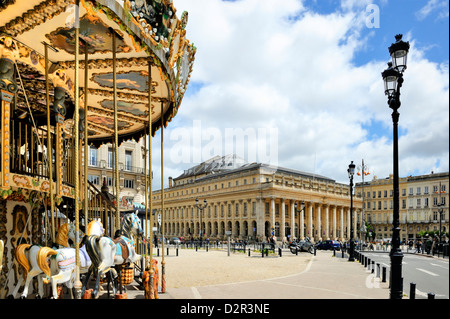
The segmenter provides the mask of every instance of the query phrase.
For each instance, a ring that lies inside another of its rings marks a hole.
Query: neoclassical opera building
[[[349,185],[341,184],[330,178],[285,168],[272,166],[261,163],[247,163],[234,155],[217,156],[186,170],[176,178],[169,177],[168,189],[153,191],[152,210],[161,215],[165,237],[178,236],[188,238],[224,239],[230,231],[233,239],[257,240],[261,241],[274,234],[277,241],[282,242],[297,238],[309,237],[315,241],[329,239],[347,241],[350,235],[350,210],[351,202]],[[362,203],[360,198],[353,198],[353,221],[355,230],[362,211]],[[161,214],[161,199],[163,193],[163,199],[164,214]]]

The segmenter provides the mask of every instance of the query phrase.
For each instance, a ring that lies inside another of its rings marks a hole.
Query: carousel
[[[146,298],[151,299],[157,295],[157,281],[161,286],[161,292],[165,291],[165,261],[160,264],[160,280],[152,255],[152,227],[142,227],[142,221],[133,213],[125,213],[119,198],[120,179],[118,163],[118,148],[123,141],[145,139],[145,225],[153,225],[151,203],[152,176],[151,159],[151,140],[157,130],[161,130],[161,153],[163,153],[163,130],[177,113],[189,81],[196,50],[186,37],[187,11],[178,15],[172,0],[0,0],[0,135],[0,298],[58,298],[63,285],[69,289],[73,298],[98,297],[99,284],[106,282],[111,285],[115,296],[123,296],[122,288],[126,283],[126,271],[132,270],[131,280],[140,281]],[[88,146],[98,146],[111,142],[114,151],[113,186],[99,189],[88,181]]]

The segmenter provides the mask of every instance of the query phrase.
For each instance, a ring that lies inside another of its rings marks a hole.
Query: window
[[[95,175],[88,175],[88,181],[96,185],[99,185],[100,183],[100,177]]]
[[[384,196],[386,199],[387,195],[387,190],[384,190]]]
[[[420,195],[421,193],[421,187],[417,187],[416,191],[416,195]]]
[[[424,193],[425,195],[429,194],[429,188],[430,187],[426,186],[424,188]]]
[[[112,168],[114,163],[114,154],[112,148],[108,148],[108,168]]]
[[[427,207],[429,206],[429,199],[428,198],[424,198],[424,206]]]
[[[406,189],[402,189],[402,196],[406,196]]]
[[[133,189],[134,187],[134,180],[126,179],[124,181],[124,188],[129,188]]]
[[[247,216],[247,203],[244,203],[243,206],[243,216]]]
[[[92,166],[97,166],[97,152],[98,152],[97,148],[90,146],[89,151],[89,165]]]
[[[125,170],[130,171],[132,170],[132,151],[126,150],[125,153]]]
[[[236,217],[240,216],[239,215],[239,204],[237,203],[235,204],[236,210]]]

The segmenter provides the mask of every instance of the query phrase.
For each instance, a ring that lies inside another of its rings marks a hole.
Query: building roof
[[[308,178],[315,178],[319,180],[330,182],[336,182],[333,179],[320,175],[308,173],[292,169],[261,163],[248,163],[243,159],[234,154],[221,157],[220,156],[216,156],[204,162],[186,170],[181,175],[174,179],[174,181],[187,178],[192,177],[192,180],[197,182],[218,177],[250,170],[263,169],[267,171],[271,174],[281,173],[300,176]]]

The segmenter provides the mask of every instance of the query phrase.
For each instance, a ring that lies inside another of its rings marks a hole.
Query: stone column
[[[317,207],[317,231],[318,237],[316,237],[320,240],[322,240],[322,213],[321,204],[318,204]]]
[[[325,237],[326,239],[330,239],[329,224],[329,205],[326,205],[325,210],[325,216],[326,214],[325,218],[326,220],[325,227]]]
[[[337,231],[337,208],[335,205],[333,208],[333,238],[334,240],[338,240]]]
[[[342,206],[340,209],[340,233],[341,231],[340,236],[341,240],[344,241],[344,211]]]
[[[350,210],[349,208],[345,208],[347,209],[347,235],[346,237],[348,241],[350,238],[350,227],[351,223],[350,214]]]
[[[309,203],[309,221],[308,225],[309,229],[309,235],[311,240],[314,240],[313,227],[313,208],[314,204],[313,203]]]
[[[300,214],[301,214],[300,217],[300,225],[298,226],[300,230],[300,239],[304,239],[305,236],[304,231],[304,218],[305,210],[302,210]],[[306,203],[304,204],[306,205]],[[305,207],[306,210],[306,206]]]
[[[256,234],[257,238],[262,239],[264,238],[265,215],[265,207],[264,203],[265,203],[262,197],[257,197],[256,212],[256,224],[257,230]]]
[[[295,236],[295,238],[297,237],[297,233],[295,230],[295,219],[296,221],[295,214],[296,214],[294,204],[295,200],[291,199],[290,202],[291,220],[291,242]]]

